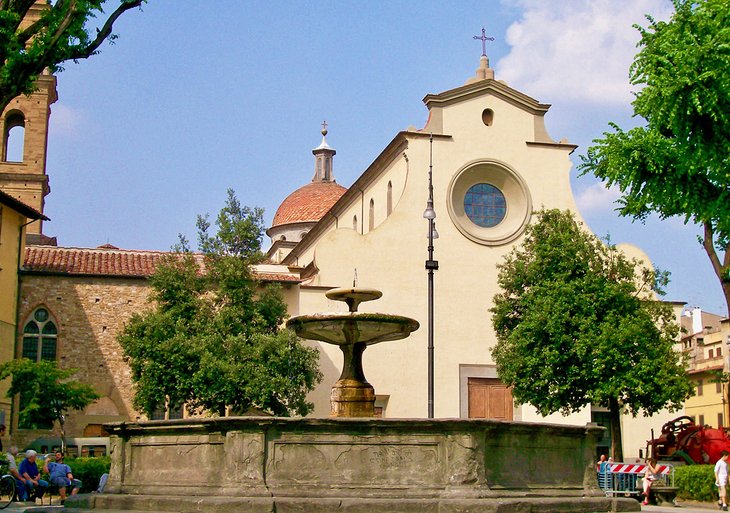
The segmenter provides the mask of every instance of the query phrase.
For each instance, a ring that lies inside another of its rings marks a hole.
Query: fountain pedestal
[[[330,396],[331,402],[331,417],[374,417],[375,390],[365,377],[362,364],[362,356],[367,346],[381,342],[406,338],[419,327],[419,323],[413,319],[395,315],[372,313],[361,313],[357,311],[359,303],[380,298],[383,294],[378,290],[359,288],[341,288],[328,291],[325,295],[330,299],[346,302],[349,307],[349,313],[323,313],[296,317],[289,320],[286,325],[302,338],[322,341],[340,346],[343,353],[343,368],[340,378],[334,385]]]

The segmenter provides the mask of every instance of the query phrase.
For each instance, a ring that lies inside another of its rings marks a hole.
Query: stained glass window
[[[481,227],[492,227],[497,225],[505,218],[507,206],[505,197],[501,191],[496,187],[490,184],[484,183],[478,183],[470,187],[466,193],[464,200],[464,210],[468,218],[475,224]]]

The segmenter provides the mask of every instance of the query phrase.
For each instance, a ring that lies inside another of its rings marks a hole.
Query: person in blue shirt
[[[54,455],[55,461],[49,463],[50,455],[44,466],[44,472],[48,473],[51,483],[57,486],[61,500],[61,504],[65,503],[67,487],[71,487],[71,495],[76,495],[80,489],[82,485],[81,481],[74,478],[70,466],[62,462],[64,457],[62,452],[58,451]]]
[[[36,460],[37,454],[34,450],[26,450],[26,457],[19,465],[18,471],[24,481],[28,500],[42,499],[45,492],[48,487],[48,483],[44,480],[40,479],[40,472],[37,466]]]

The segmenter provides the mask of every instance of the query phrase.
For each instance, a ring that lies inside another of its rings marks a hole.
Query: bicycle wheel
[[[15,495],[16,487],[16,483],[14,478],[10,475],[4,475],[0,480],[0,509],[7,508],[11,503]]]

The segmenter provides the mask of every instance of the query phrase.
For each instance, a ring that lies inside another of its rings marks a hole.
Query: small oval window
[[[485,109],[482,113],[482,119],[483,123],[487,126],[492,126],[493,123],[494,113],[492,109]]]

